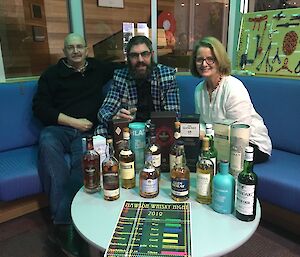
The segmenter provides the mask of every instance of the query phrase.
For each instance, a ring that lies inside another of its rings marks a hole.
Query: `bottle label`
[[[84,168],[85,174],[84,178],[85,182],[85,187],[88,189],[94,189],[98,187],[100,182],[99,174],[95,168],[93,167],[89,167],[85,169]]]
[[[239,182],[237,184],[237,189],[236,206],[236,210],[240,213],[246,215],[253,215],[254,211],[255,190],[255,185],[246,185]]]
[[[119,195],[120,191],[119,187],[118,189],[112,190],[107,190],[103,189],[104,196],[110,197],[114,197]]]
[[[233,210],[233,204],[232,191],[231,193],[228,189],[222,188],[217,188],[215,185],[213,188],[213,201],[212,199],[213,205],[213,209],[218,212],[223,213],[231,213]]]
[[[152,145],[150,148],[150,150],[152,153],[157,151],[158,149],[159,148],[155,145]]]
[[[107,187],[115,188],[119,187],[119,180],[118,173],[106,173],[104,174],[103,175],[103,184],[104,188]]]
[[[142,180],[141,185],[141,192],[148,193],[154,193],[158,192],[158,179],[156,178],[154,179],[150,179]]]
[[[211,178],[210,174],[202,174],[198,173],[197,176],[197,194],[203,196],[210,196],[211,193],[210,188]]]
[[[135,175],[134,162],[130,162],[128,163],[124,162],[120,162],[120,170],[121,178],[124,179],[133,179]]]
[[[176,159],[176,155],[173,155],[169,154],[170,172],[172,169],[173,169],[176,163],[176,160],[177,160],[177,163],[182,163],[182,159],[183,157],[182,155],[177,157],[178,158]]]
[[[156,154],[158,155],[152,155],[152,163],[155,168],[159,168],[161,165],[161,154]]]
[[[132,154],[132,151],[130,150],[121,150],[120,155],[127,155],[125,156],[130,155]]]
[[[178,139],[182,136],[181,135],[179,132],[175,132],[174,134],[174,138],[177,139]]]
[[[182,137],[197,137],[198,139],[200,132],[200,128],[199,123],[181,123],[181,125],[180,132]]]
[[[180,178],[172,178],[171,181],[171,190],[173,195],[180,198],[180,197],[184,197],[188,195],[189,193],[189,181],[188,179]]]

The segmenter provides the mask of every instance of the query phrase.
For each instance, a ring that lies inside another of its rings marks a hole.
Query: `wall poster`
[[[287,9],[267,11],[244,14],[242,18],[241,27],[239,38],[237,63],[235,65],[237,70],[246,70],[259,75],[295,77],[300,77],[300,8],[290,8],[292,9]]]

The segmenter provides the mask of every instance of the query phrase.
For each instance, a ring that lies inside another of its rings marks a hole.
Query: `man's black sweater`
[[[38,82],[38,87],[37,92],[33,100],[33,111],[36,117],[37,117],[42,121],[44,125],[57,125],[58,115],[62,113],[75,118],[85,118],[93,122],[94,126],[98,124],[97,117],[97,113],[104,99],[103,86],[113,77],[113,65],[106,64],[92,58],[87,58],[88,65],[83,73],[79,72],[65,65],[66,59],[60,59],[58,63],[48,68],[41,76]]]

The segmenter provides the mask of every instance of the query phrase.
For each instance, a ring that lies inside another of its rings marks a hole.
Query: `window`
[[[59,58],[63,56],[62,48],[64,38],[69,31],[67,8],[66,1],[50,0],[26,0],[20,1],[0,0],[0,32],[2,55],[6,79],[7,78],[25,77],[39,75],[51,64],[56,63]]]
[[[157,43],[158,47],[157,52],[159,62],[176,68],[180,71],[189,71],[189,61],[194,41],[204,36],[211,35],[217,37],[226,45],[227,39],[228,15],[229,11],[228,4],[228,0],[221,1],[201,0],[159,0],[157,6],[157,23],[158,27],[157,36],[158,36]],[[138,3],[134,0],[130,0],[124,1],[124,8],[95,7],[95,1],[87,0],[84,3],[85,25],[87,40],[89,47],[93,49],[95,57],[101,59],[115,61],[124,61],[123,46],[123,37],[122,26],[123,22],[133,22],[136,29],[138,23],[147,23],[151,33],[151,19],[150,17],[151,1],[142,1]]]
[[[56,63],[63,55],[62,51],[64,38],[69,32],[69,24],[67,3],[73,3],[71,1],[51,0],[20,0],[16,1],[0,0],[0,44],[5,74],[6,78],[25,77],[38,75],[50,65]],[[213,35],[227,45],[227,37],[229,6],[229,0],[158,0],[156,17],[158,26],[158,62],[177,68],[181,71],[189,71],[189,61],[194,41],[204,36]],[[122,1],[124,8],[98,6],[98,1],[92,0],[83,0],[83,5],[85,34],[90,50],[88,55],[111,61],[124,61],[122,28],[123,22],[133,22],[136,28],[138,23],[146,23],[151,30],[151,1],[142,1],[130,0]],[[255,11],[275,9],[300,7],[300,0],[249,0],[249,11]]]

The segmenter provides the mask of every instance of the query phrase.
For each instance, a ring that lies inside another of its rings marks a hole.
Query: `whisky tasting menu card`
[[[191,257],[191,221],[190,217],[191,213],[190,203],[173,203],[151,202],[125,201],[109,245],[105,253],[106,257],[122,257],[126,256],[131,257],[176,257],[180,256]]]

